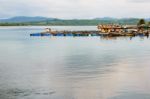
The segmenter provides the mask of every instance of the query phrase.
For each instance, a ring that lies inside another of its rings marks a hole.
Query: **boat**
[[[30,34],[30,36],[52,36],[52,34],[48,33],[34,33]]]

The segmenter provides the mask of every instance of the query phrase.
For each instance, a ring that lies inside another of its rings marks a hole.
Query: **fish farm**
[[[139,26],[125,26],[117,25],[113,25],[107,24],[109,25],[98,25],[97,28],[99,30],[91,31],[53,31],[49,28],[45,28],[47,29],[43,32],[39,33],[33,33],[29,35],[31,36],[111,36],[109,37],[118,36],[149,36],[150,32],[150,26],[141,25]]]

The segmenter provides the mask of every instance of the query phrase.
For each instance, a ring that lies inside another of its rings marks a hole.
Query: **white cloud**
[[[129,2],[140,3],[150,2],[150,0],[128,0]]]
[[[48,17],[67,18],[84,18],[103,17],[107,16],[114,17],[150,17],[150,11],[147,9],[150,9],[150,4],[149,0],[0,0],[0,15],[1,19],[3,17],[22,16],[44,16]],[[137,3],[137,2],[141,2],[142,3]]]

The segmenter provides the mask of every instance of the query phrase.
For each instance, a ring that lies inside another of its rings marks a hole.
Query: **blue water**
[[[0,99],[150,99],[150,38],[144,37],[136,37],[132,38],[128,37],[111,38],[93,37],[30,37],[30,33],[35,33],[43,31],[44,27],[34,27],[29,26],[27,27],[0,27]],[[57,30],[96,30],[95,26],[84,26],[78,27],[70,26],[66,26],[62,27],[58,26],[56,27],[51,27],[52,29]]]

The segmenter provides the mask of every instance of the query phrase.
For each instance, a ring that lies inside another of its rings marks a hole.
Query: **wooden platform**
[[[138,32],[129,33],[125,32],[127,33],[124,32],[120,33],[113,32],[107,33],[103,33],[99,31],[51,31],[53,32],[48,32],[34,33],[30,34],[30,36],[111,36],[109,37],[118,36],[139,36],[137,35],[149,36],[150,33],[149,32],[143,33],[136,33]]]

